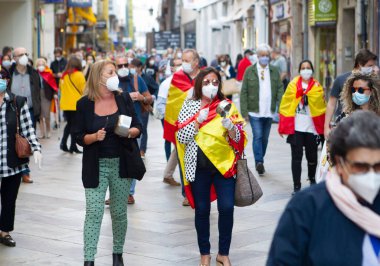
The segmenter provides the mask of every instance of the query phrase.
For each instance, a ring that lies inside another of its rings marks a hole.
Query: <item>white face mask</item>
[[[18,63],[23,66],[26,66],[28,63],[28,57],[25,55],[24,55],[20,57]]]
[[[41,65],[37,67],[37,68],[39,72],[43,72],[45,70],[45,66]]]
[[[182,58],[182,53],[180,52],[177,53],[177,58],[180,58],[178,59]]]
[[[117,72],[120,77],[125,77],[129,75],[129,70],[128,68],[124,68],[124,67],[120,69],[119,68]]]
[[[348,178],[348,183],[353,191],[355,192],[369,203],[372,204],[379,193],[380,185],[380,174],[371,171],[364,174],[350,174]]]
[[[191,63],[183,62],[182,65],[183,71],[188,74],[194,71],[193,70]]]
[[[365,75],[370,75],[373,71],[373,67],[361,67],[360,70],[361,73]]]
[[[114,75],[116,76],[113,76],[107,79],[106,84],[107,89],[111,91],[119,91],[119,80],[118,76]]]
[[[82,62],[81,65],[82,63],[82,67],[83,69],[86,65],[86,61],[84,60],[80,61]]]
[[[305,80],[309,80],[311,77],[313,73],[314,72],[310,69],[302,69],[300,72],[301,77]]]
[[[59,61],[63,58],[61,57],[56,57],[56,60]]]
[[[128,64],[130,64],[133,60],[133,58],[128,57],[127,60],[128,60]]]
[[[212,100],[217,94],[218,90],[218,86],[215,86],[210,83],[211,84],[202,87],[202,94],[206,97]]]
[[[155,63],[155,60],[150,60],[149,63],[152,67]]]
[[[13,63],[9,60],[6,60],[2,62],[2,63],[5,68],[9,68],[12,64]]]

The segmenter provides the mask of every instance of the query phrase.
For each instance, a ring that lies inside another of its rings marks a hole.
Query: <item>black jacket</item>
[[[60,61],[56,60],[56,59],[51,63],[50,68],[53,72],[55,74],[59,73],[63,73],[65,69],[67,64],[67,60],[64,58],[63,57]],[[56,78],[57,85],[59,86],[59,84],[60,78]]]
[[[41,100],[40,96],[41,86],[41,82],[40,77],[37,71],[32,67],[28,65],[27,66],[27,73],[29,74],[30,80],[31,95],[32,97],[33,112],[35,117],[39,117],[41,109]],[[9,81],[8,89],[11,90],[12,84],[13,75],[16,68],[16,64],[13,64],[9,70],[11,78],[10,83]]]
[[[296,194],[290,201],[281,217],[278,226],[274,235],[266,266],[290,265],[293,266],[325,266],[329,265],[338,266],[361,266],[363,257],[362,248],[365,232],[345,216],[336,206],[326,188],[325,182],[324,182]],[[379,215],[380,213],[380,193],[372,205],[366,206]]]
[[[89,145],[84,144],[84,136],[87,134],[93,134],[93,122],[95,113],[94,111],[95,103],[86,97],[82,97],[77,103],[77,109],[74,129],[74,133],[77,143],[83,147],[82,172],[82,180],[85,188],[96,188],[99,183],[99,141]],[[119,154],[120,154],[119,173],[121,178],[134,178],[139,179],[143,178],[135,175],[137,170],[145,172],[145,168],[140,156],[139,150],[136,139],[124,138],[120,137]],[[115,98],[118,108],[118,113],[132,117],[131,127],[135,127],[142,131],[142,126],[137,117],[134,109],[132,100],[127,92],[122,94],[116,94]],[[140,169],[136,169],[138,164]]]

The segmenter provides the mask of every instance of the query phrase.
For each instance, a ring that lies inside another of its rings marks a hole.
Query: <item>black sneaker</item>
[[[0,243],[1,243],[7,246],[11,247],[15,247],[16,245],[16,243],[10,235],[8,235],[4,236],[4,237],[0,235]]]
[[[259,175],[263,175],[265,173],[265,169],[263,163],[260,162],[256,164],[256,171],[257,171]]]
[[[291,195],[293,196],[301,190],[301,185],[297,185],[299,186],[294,186],[294,190]]]
[[[308,179],[310,183],[310,186],[317,184],[316,183],[315,177],[311,178]]]

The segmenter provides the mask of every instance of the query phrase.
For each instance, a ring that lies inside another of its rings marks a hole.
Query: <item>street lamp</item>
[[[154,11],[152,7],[151,6],[148,10],[150,14],[150,16],[153,16],[153,11]]]

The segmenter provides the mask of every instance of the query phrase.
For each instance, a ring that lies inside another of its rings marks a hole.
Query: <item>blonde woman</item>
[[[104,211],[104,204],[107,188],[109,187],[111,201],[110,205],[113,235],[113,266],[124,266],[122,256],[127,226],[127,204],[132,178],[141,179],[141,175],[136,175],[136,171],[145,172],[145,168],[141,169],[136,165],[136,161],[142,163],[136,139],[140,134],[142,128],[134,110],[133,103],[128,93],[120,93],[118,77],[116,73],[116,65],[110,61],[99,61],[93,65],[87,82],[85,96],[80,99],[77,104],[77,114],[74,133],[78,144],[83,146],[83,160],[82,179],[85,190],[86,202],[86,213],[84,229],[84,265],[93,265],[98,243],[102,218]],[[128,138],[116,135],[114,131],[119,115],[126,115],[132,117]]]
[[[38,58],[36,64],[37,70],[41,78],[42,89],[41,92],[41,108],[40,123],[40,127],[42,135],[42,138],[50,138],[50,114],[51,104],[53,99],[58,99],[57,93],[58,91],[58,87],[52,71],[47,65],[46,59],[42,58]]]

